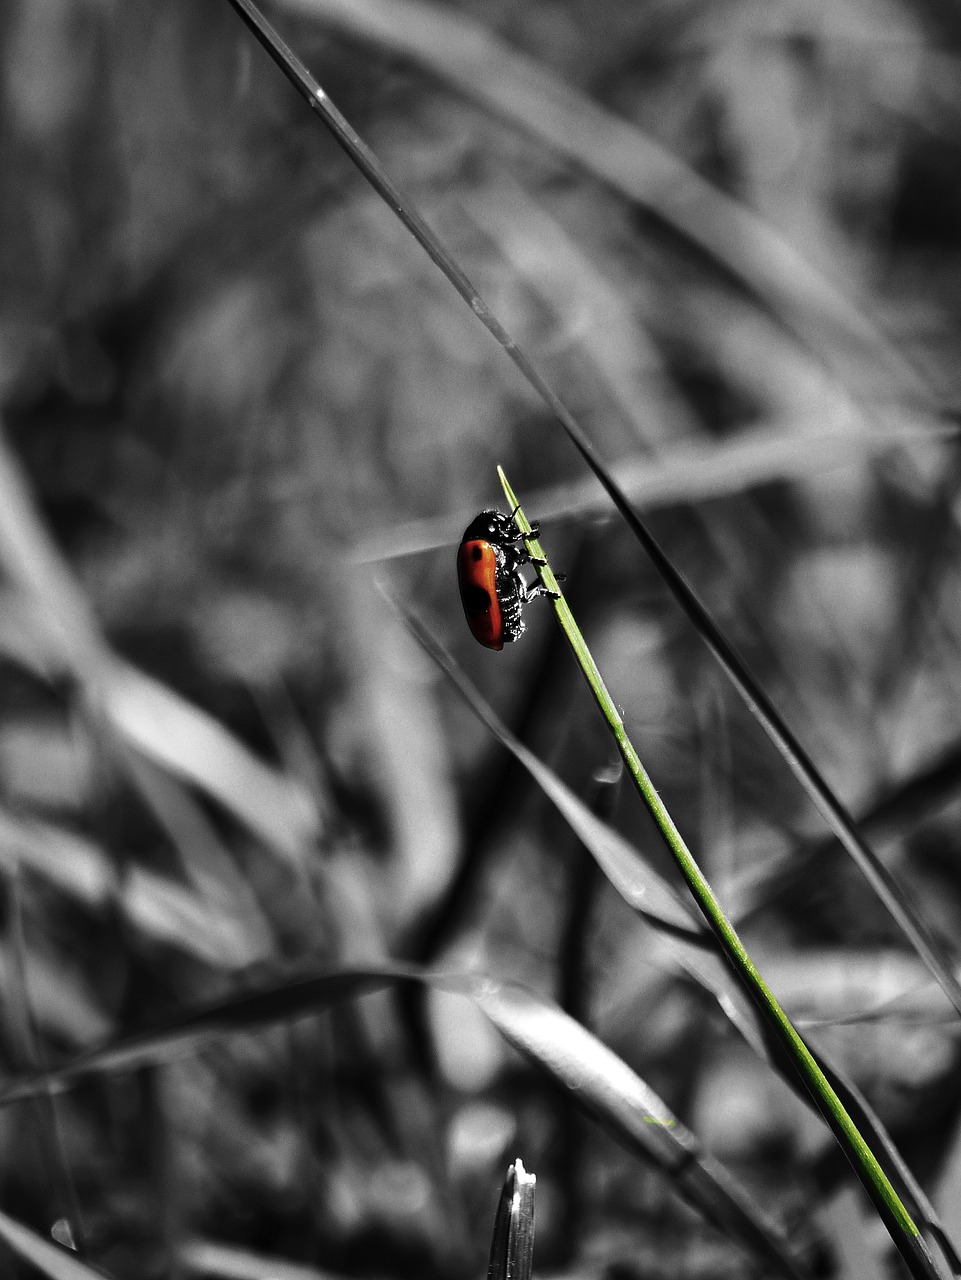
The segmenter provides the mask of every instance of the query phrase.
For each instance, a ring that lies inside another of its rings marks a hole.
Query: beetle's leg
[[[526,602],[534,599],[538,597],[543,597],[554,600],[559,599],[561,594],[551,590],[542,583],[538,581],[529,585],[524,583],[524,601]]]
[[[545,566],[549,563],[544,557],[538,557],[528,556],[526,561],[533,565],[541,567]],[[554,574],[555,579],[559,582],[567,580],[567,576],[564,572],[559,572]]]
[[[529,532],[525,533],[518,530],[513,536],[515,541],[521,541],[530,538],[539,538],[540,526],[538,522],[532,522]],[[519,503],[511,513],[510,518],[513,519],[521,508]]]

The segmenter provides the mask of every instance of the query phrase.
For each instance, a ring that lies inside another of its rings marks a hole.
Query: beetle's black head
[[[465,530],[462,541],[466,542],[482,538],[494,545],[515,542],[518,538],[518,531],[513,519],[494,509],[489,509],[480,513]]]

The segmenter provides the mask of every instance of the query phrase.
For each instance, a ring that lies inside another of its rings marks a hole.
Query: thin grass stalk
[[[251,0],[227,0],[322,121],[343,150],[399,218],[500,345],[552,413],[606,492],[710,651],[864,875],[901,931],[961,1015],[961,988],[948,957],[897,882],[857,830],[854,821],[815,764],[693,590],[644,525],[589,438],[530,357],[502,325],[458,263],[318,83]]]
[[[9,987],[5,993],[8,1000],[11,1031],[24,1067],[33,1074],[46,1071],[45,1055],[30,998],[22,884],[19,873],[15,872],[8,880]],[[76,1184],[66,1150],[58,1108],[51,1092],[45,1090],[34,1100],[33,1108],[41,1155],[51,1182],[53,1200],[58,1208],[58,1220],[63,1238],[61,1242],[81,1256],[86,1252],[86,1231]]]
[[[913,1276],[931,1278],[939,1273],[917,1226],[816,1060],[758,971],[684,840],[639,757],[544,552],[502,468],[498,467],[498,476],[541,581],[551,595],[555,613],[628,770],[705,919],[744,988],[786,1052],[812,1098],[854,1168]]]
[[[186,1011],[158,1029],[121,1036],[40,1077],[34,1075],[0,1090],[0,1106],[37,1095],[47,1090],[72,1088],[85,1076],[156,1065],[225,1031],[254,1029],[306,1016],[374,991],[414,982],[470,999],[508,1042],[548,1074],[578,1106],[592,1115],[624,1149],[650,1163],[673,1183],[679,1194],[708,1221],[775,1273],[791,1280],[810,1280],[809,1270],[797,1260],[783,1232],[765,1220],[752,1195],[711,1158],[644,1080],[586,1029],[553,1004],[516,983],[501,982],[480,973],[434,973],[385,961],[379,965],[329,971],[269,985]],[[532,1218],[529,1214],[514,1236],[518,1276],[531,1243]],[[527,1187],[527,1200],[532,1210],[533,1183]]]
[[[285,11],[300,14],[409,61],[473,102],[619,194],[653,212],[745,284],[844,386],[851,382],[852,362],[836,341],[839,332],[880,361],[918,405],[932,404],[932,391],[921,370],[901,353],[872,319],[848,297],[842,281],[827,278],[763,216],[704,177],[672,151],[630,121],[610,111],[539,61],[501,39],[489,23],[470,19],[465,8],[442,5],[433,0],[277,0]]]
[[[415,638],[452,683],[471,710],[528,773],[590,851],[596,864],[626,903],[645,920],[669,946],[677,963],[704,992],[716,1001],[732,1027],[758,1057],[780,1075],[812,1108],[815,1104],[792,1063],[753,1005],[741,1008],[750,999],[732,984],[737,981],[729,965],[717,952],[714,937],[702,926],[700,933],[692,933],[681,902],[660,876],[654,873],[639,854],[628,853],[627,865],[618,851],[619,837],[612,846],[597,830],[584,827],[584,815],[592,812],[575,801],[558,779],[529,752],[503,724],[437,640],[434,630],[393,600],[394,605]],[[875,1113],[851,1081],[838,1071],[822,1052],[815,1053],[817,1061],[869,1145],[880,1157],[886,1174],[917,1225],[922,1224],[928,1238],[937,1241],[954,1275],[961,1276],[961,1259],[936,1212]],[[716,965],[702,964],[701,933],[712,951]],[[721,967],[727,980],[721,981],[717,966]],[[669,905],[676,902],[680,916]]]

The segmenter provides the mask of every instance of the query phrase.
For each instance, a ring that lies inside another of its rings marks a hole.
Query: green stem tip
[[[624,723],[582,635],[545,554],[501,466],[496,470],[518,528],[523,535],[539,578],[552,594],[553,607],[599,708],[612,733],[633,780],[709,926],[734,969],[738,981],[788,1054],[808,1091],[853,1166],[914,1276],[930,1278],[939,1274],[918,1229],[878,1161],[807,1046],[760,975],[655,788],[627,734]]]

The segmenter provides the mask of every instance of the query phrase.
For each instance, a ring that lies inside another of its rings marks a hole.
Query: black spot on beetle
[[[484,589],[475,585],[469,585],[464,593],[464,605],[468,613],[481,613],[489,610],[492,602],[490,594]]]

